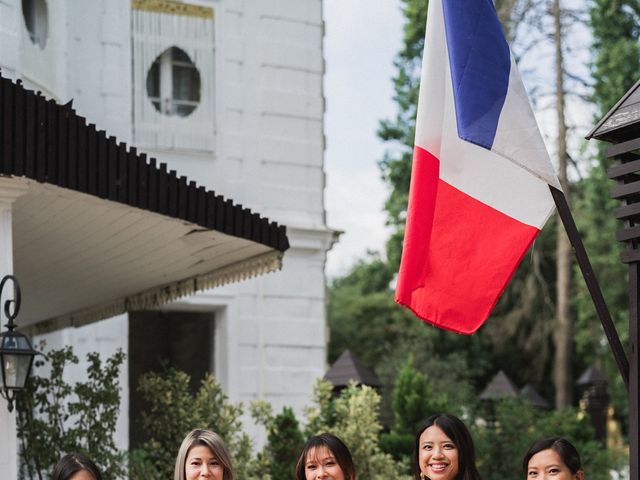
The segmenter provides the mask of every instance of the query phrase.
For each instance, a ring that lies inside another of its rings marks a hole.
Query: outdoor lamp
[[[6,275],[0,282],[0,299],[7,280],[12,280],[14,286],[13,299],[7,300],[4,304],[4,313],[8,320],[6,326],[8,330],[0,335],[0,365],[2,380],[0,395],[8,401],[8,408],[11,413],[16,391],[24,389],[34,358],[37,353],[32,347],[27,337],[20,333],[14,331],[16,327],[13,321],[19,311],[21,299],[19,284],[13,275]],[[11,312],[11,304],[13,304],[13,312]]]

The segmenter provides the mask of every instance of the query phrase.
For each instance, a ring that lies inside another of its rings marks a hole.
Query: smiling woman
[[[475,464],[475,450],[472,438],[468,430],[462,421],[455,416],[443,413],[430,416],[423,423],[416,433],[414,463],[414,475],[416,480],[482,480]]]
[[[557,480],[584,480],[584,472],[582,468],[579,454],[575,447],[566,439],[558,437],[551,437],[536,441],[530,448],[523,459],[523,469],[526,479],[537,480],[541,480],[549,478],[553,478]]]
[[[331,434],[324,433],[313,437],[307,441],[303,447],[296,466],[296,480],[356,480],[356,476],[355,469],[351,454],[347,446],[343,443],[341,439]]]
[[[174,480],[194,480],[200,478],[207,478],[211,480],[235,480],[235,474],[227,448],[221,437],[214,432],[203,429],[195,429],[186,436],[182,443],[177,456],[174,476]]]

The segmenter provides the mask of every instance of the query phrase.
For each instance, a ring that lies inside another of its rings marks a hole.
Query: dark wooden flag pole
[[[616,329],[589,260],[566,199],[563,192],[554,187],[549,186],[557,208],[559,216],[563,224],[568,237],[574,250],[575,256],[594,304],[597,313],[614,356],[617,365],[627,389],[629,388],[629,363]]]
[[[630,347],[628,360],[622,345],[599,286],[563,192],[550,186],[551,191],[560,217],[574,250],[577,261],[583,275],[619,370],[629,393],[629,452],[630,480],[639,480],[638,464],[639,460],[639,450],[638,446],[640,433],[638,413],[639,406],[638,385],[638,347],[639,343],[638,314],[638,263],[640,259],[640,251],[634,249],[628,250],[622,255],[622,260],[629,264],[629,302],[630,308],[629,327]],[[640,181],[632,188],[621,182],[618,187],[618,197],[615,188],[612,192],[613,198],[622,198],[623,194],[629,195],[639,203],[626,205],[615,210],[616,218],[623,219],[625,215],[636,215],[640,210]],[[640,236],[640,227],[628,225],[626,229],[616,234],[620,241],[629,241],[633,237],[632,244],[637,247],[637,241]],[[609,170],[610,178],[615,178],[629,174],[629,168],[616,170],[616,166]],[[640,172],[640,159],[636,167]],[[629,198],[624,198],[629,202]]]

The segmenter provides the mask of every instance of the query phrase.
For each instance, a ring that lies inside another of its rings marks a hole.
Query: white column
[[[0,177],[0,279],[6,275],[13,273],[12,212],[13,204],[17,198],[28,191],[27,183],[20,179],[15,179]],[[7,403],[4,399],[0,398],[0,444],[0,473],[3,480],[17,480],[18,450],[18,444],[16,430],[16,411],[9,413]],[[5,297],[8,290],[12,292],[12,282],[7,282],[8,287],[5,287]],[[4,331],[6,320],[2,314],[2,325],[0,329]]]

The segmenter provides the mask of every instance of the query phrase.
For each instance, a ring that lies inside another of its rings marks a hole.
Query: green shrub
[[[494,403],[494,422],[487,423],[478,418],[468,421],[472,430],[478,454],[478,468],[484,480],[520,480],[524,478],[521,465],[522,458],[533,442],[540,438],[555,436],[565,437],[575,445],[581,456],[586,476],[591,480],[610,480],[610,471],[622,466],[620,454],[606,449],[602,444],[594,439],[594,433],[587,417],[580,415],[576,409],[570,408],[557,411],[544,411],[533,408],[525,401],[518,399],[505,399]]]
[[[325,432],[333,433],[341,438],[350,449],[355,465],[358,478],[364,478],[374,480],[404,480],[408,478],[403,472],[403,466],[395,461],[392,456],[381,451],[378,442],[382,427],[379,421],[379,413],[380,397],[373,388],[365,386],[351,385],[342,391],[338,397],[332,398],[331,393],[332,386],[326,382],[320,380],[316,385],[314,396],[315,405],[307,410],[308,423],[305,433],[309,436]]]
[[[17,425],[20,444],[20,478],[47,478],[53,467],[64,454],[71,452],[81,452],[93,459],[103,473],[105,480],[120,478],[124,473],[124,455],[115,447],[114,436],[120,405],[120,389],[118,385],[118,373],[125,356],[120,350],[103,363],[96,352],[87,355],[88,366],[86,382],[68,383],[63,379],[66,366],[79,363],[71,347],[50,351],[46,356],[38,357],[35,362],[38,372],[49,372],[33,375],[30,379],[25,390],[17,397]]]
[[[271,418],[267,425],[268,438],[264,451],[265,460],[268,464],[268,470],[272,479],[276,480],[293,478],[297,461],[297,456],[304,443],[304,439],[298,422],[293,411],[290,407],[284,407],[281,413],[276,416]]]
[[[176,456],[182,441],[188,432],[195,428],[203,428],[213,430],[223,438],[228,448],[239,479],[262,478],[260,467],[252,457],[251,452],[252,447],[250,439],[247,434],[243,432],[240,418],[243,412],[242,404],[231,404],[220,386],[210,374],[204,378],[198,391],[193,396],[189,390],[190,377],[185,373],[168,367],[163,373],[147,373],[141,378],[138,388],[147,405],[141,417],[142,427],[148,439],[140,449],[130,452],[130,476],[132,480],[140,479],[149,480],[165,480],[173,477]]]
[[[405,363],[400,370],[397,375],[392,395],[392,406],[394,421],[389,433],[383,433],[380,438],[380,446],[383,451],[392,455],[397,460],[406,465],[408,474],[414,447],[414,434],[421,422],[431,414],[447,411],[447,397],[443,394],[434,394],[425,375],[415,369],[413,365],[413,356],[409,355]]]

